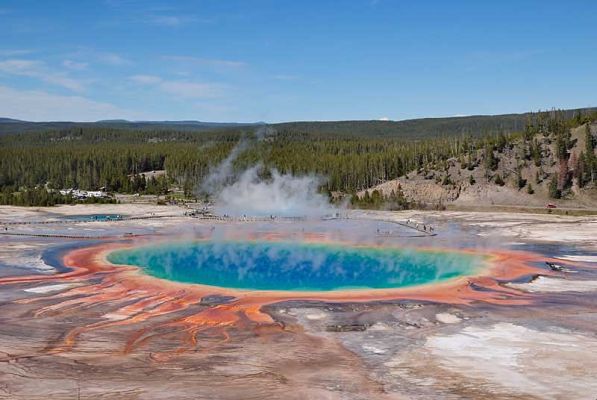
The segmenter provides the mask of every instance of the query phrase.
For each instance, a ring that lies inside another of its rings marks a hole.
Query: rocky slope
[[[566,167],[562,167],[561,160],[558,156],[558,143],[554,134],[538,133],[528,139],[520,138],[498,150],[493,150],[494,168],[489,168],[487,149],[478,149],[459,159],[453,158],[440,165],[429,165],[393,180],[388,181],[367,189],[371,196],[376,189],[385,197],[389,197],[393,193],[402,193],[408,201],[434,208],[450,205],[465,206],[488,206],[495,205],[544,207],[549,202],[561,207],[597,208],[597,182],[587,182],[581,187],[578,176],[583,165],[579,160],[583,159],[582,152],[586,151],[586,124],[570,130]],[[550,190],[553,180],[557,180],[562,193],[561,198],[555,198]],[[597,135],[597,123],[588,126],[594,140]],[[557,177],[562,174],[567,177],[567,184]],[[356,194],[360,197],[365,196],[365,190]],[[532,155],[534,145],[536,154]]]

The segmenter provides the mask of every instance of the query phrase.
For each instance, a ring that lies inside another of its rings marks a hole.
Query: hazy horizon
[[[0,115],[0,119],[6,119],[24,122],[43,123],[65,122],[78,123],[87,123],[116,122],[120,121],[132,123],[166,123],[170,122],[175,123],[203,123],[226,124],[256,124],[274,124],[302,122],[333,122],[356,121],[400,122],[413,120],[428,119],[459,118],[507,115],[518,115],[533,112],[542,112],[556,110],[596,109],[593,105],[584,107],[575,107],[565,108],[551,107],[543,109],[520,111],[498,114],[493,113],[487,114],[448,115],[421,116],[417,117],[400,119],[390,119],[386,118],[374,119],[352,119],[340,120],[336,119],[304,120],[259,121],[227,121],[205,120],[190,119],[170,120],[160,120],[156,119],[150,120],[133,120],[118,118],[109,118],[94,120],[27,120],[15,118],[10,116]]]

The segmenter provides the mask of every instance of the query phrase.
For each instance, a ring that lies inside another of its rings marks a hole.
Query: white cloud
[[[380,116],[379,121],[390,121],[390,118],[388,117],[381,117]]]
[[[6,49],[4,50],[0,50],[0,56],[12,57],[15,56],[20,56],[32,53],[33,52],[32,50],[24,49]]]
[[[37,69],[41,67],[42,63],[37,61],[17,59],[11,59],[0,62],[0,71],[7,73],[16,74],[20,74],[30,70]]]
[[[179,27],[183,25],[195,22],[209,22],[209,20],[198,18],[197,16],[189,15],[169,15],[162,14],[158,15],[149,15],[143,18],[142,21],[143,22],[154,25],[164,27]]]
[[[181,17],[173,16],[154,16],[147,19],[152,23],[162,26],[168,26],[172,27],[181,25],[183,23],[183,19]]]
[[[47,83],[63,87],[73,91],[81,91],[84,89],[84,85],[79,81],[69,77],[62,73],[50,71],[43,62],[33,60],[15,59],[9,59],[4,61],[0,61],[0,73],[20,76],[24,76],[37,79]]]
[[[64,54],[64,58],[68,60],[81,60],[92,61],[96,63],[113,66],[125,66],[132,65],[135,63],[125,56],[118,53],[117,52],[100,50],[90,47],[80,46],[71,52]]]
[[[0,85],[0,115],[13,118],[32,121],[54,121],[58,120],[93,121],[104,119],[143,119],[148,118],[140,113],[121,109],[111,104],[96,101],[79,96],[69,96],[55,95],[44,91],[32,90],[22,91]]]
[[[109,65],[118,66],[130,65],[133,62],[118,54],[109,52],[107,53],[98,53],[96,56],[99,61]]]
[[[130,78],[133,82],[146,85],[157,84],[161,82],[162,80],[160,77],[151,75],[135,75],[130,77]]]
[[[297,80],[300,78],[296,75],[280,74],[276,75],[275,75],[272,77],[276,80],[289,81]]]
[[[39,77],[45,82],[59,86],[69,89],[73,91],[79,92],[84,90],[84,85],[80,82],[71,78],[61,75],[50,74]]]
[[[132,81],[138,84],[142,85],[155,87],[164,92],[181,98],[208,98],[217,97],[221,94],[222,86],[214,84],[176,80],[165,80],[157,76],[151,75],[135,75],[128,78]]]
[[[207,58],[190,56],[164,56],[163,58],[166,60],[173,61],[185,64],[204,66],[219,68],[237,69],[246,67],[248,64],[242,61],[211,58]]]
[[[88,63],[82,62],[78,62],[70,60],[69,61],[68,59],[63,61],[62,65],[67,68],[72,70],[76,70],[78,71],[86,69],[88,67]]]

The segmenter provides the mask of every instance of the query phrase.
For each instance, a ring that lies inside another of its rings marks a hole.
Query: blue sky
[[[361,119],[403,119],[423,117],[520,112],[542,109],[597,106],[597,1],[407,1],[371,0],[337,1],[227,0],[167,1],[107,0],[52,1],[0,0],[0,116],[32,120],[91,120],[121,118],[137,120],[269,121]]]

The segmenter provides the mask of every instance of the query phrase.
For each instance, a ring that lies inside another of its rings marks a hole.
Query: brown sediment
[[[112,265],[105,258],[109,252],[150,243],[147,239],[132,243],[110,243],[71,251],[64,256],[63,262],[69,271],[58,274],[0,278],[0,285],[52,282],[78,282],[78,286],[56,294],[18,300],[22,304],[31,304],[41,299],[57,301],[36,310],[35,315],[41,316],[47,313],[71,312],[84,306],[125,302],[126,304],[104,315],[101,321],[77,327],[66,333],[61,343],[52,347],[50,352],[62,352],[75,346],[80,335],[90,331],[117,326],[145,323],[143,327],[130,334],[122,348],[123,353],[129,353],[163,335],[182,336],[179,347],[152,356],[155,361],[164,360],[172,356],[202,347],[198,340],[198,335],[208,335],[217,339],[210,347],[227,342],[233,329],[253,330],[257,334],[284,331],[284,327],[262,310],[263,306],[292,300],[336,302],[365,302],[409,300],[460,305],[482,302],[500,305],[523,305],[532,303],[534,295],[506,287],[501,284],[524,276],[540,274],[547,275],[555,273],[531,266],[533,262],[542,261],[546,258],[533,253],[497,250],[480,252],[470,249],[457,250],[436,248],[423,250],[461,252],[477,255],[488,255],[487,267],[474,276],[458,278],[442,283],[395,289],[354,290],[319,292],[265,291],[239,290],[167,281],[146,275],[137,267]],[[228,302],[211,306],[201,304],[204,298],[215,295],[233,299]],[[317,234],[308,234],[303,237],[306,241],[321,242],[326,240],[324,236]],[[260,239],[279,240],[284,238],[277,234],[265,234]],[[172,317],[165,321],[152,323],[151,318]]]

